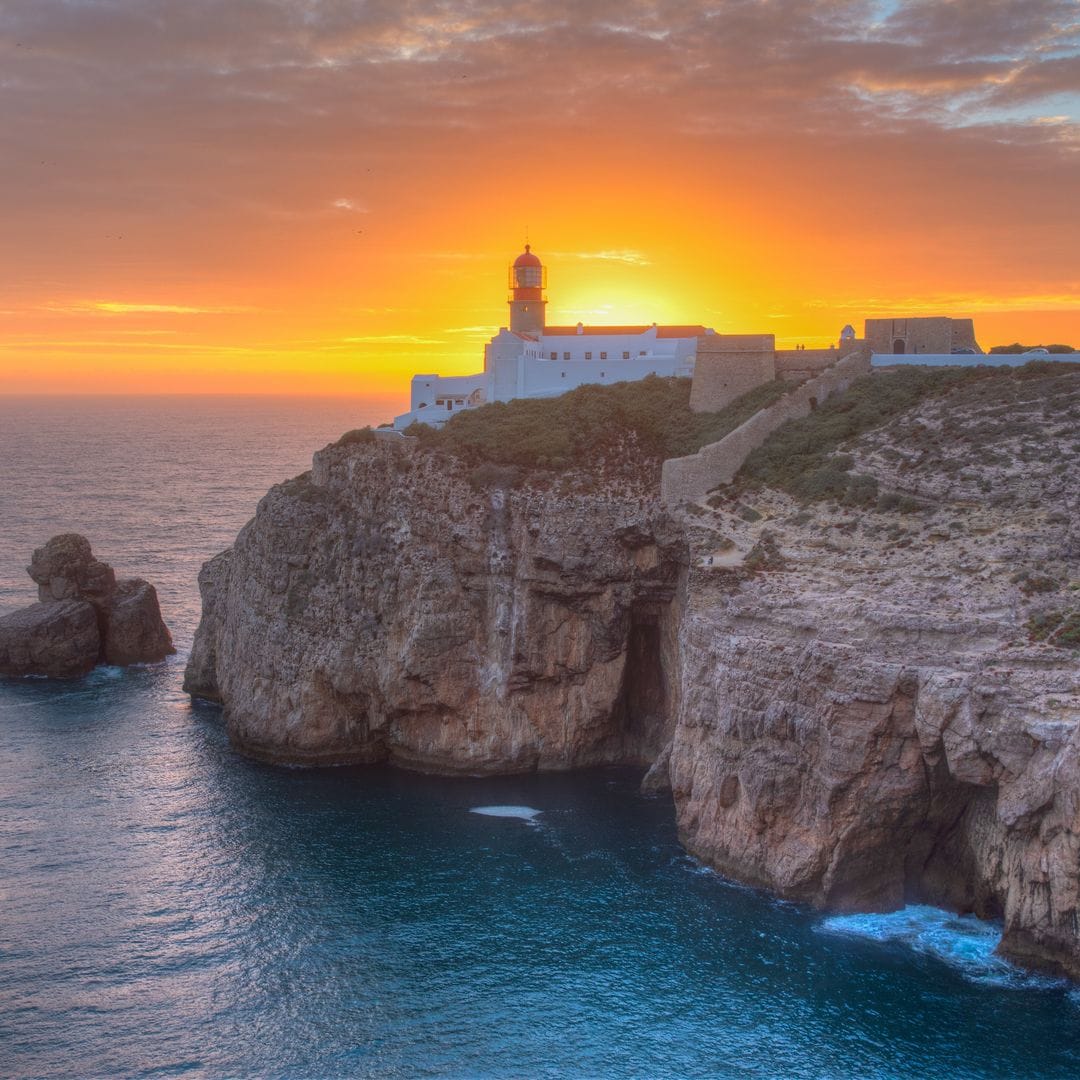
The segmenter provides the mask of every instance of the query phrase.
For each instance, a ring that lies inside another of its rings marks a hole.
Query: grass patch
[[[1080,649],[1080,611],[1052,611],[1031,616],[1026,624],[1032,640],[1040,641],[1063,648]]]
[[[355,444],[368,444],[376,442],[376,436],[371,426],[350,430],[342,435],[336,442],[331,445],[334,447],[342,447]]]
[[[472,463],[486,462],[529,469],[540,468],[561,471],[603,455],[633,433],[642,452],[659,460],[692,454],[705,445],[719,440],[762,408],[779,399],[791,386],[777,379],[750,391],[717,413],[693,413],[689,407],[691,380],[650,376],[642,380],[605,386],[585,385],[555,398],[513,400],[458,413],[440,430],[417,422],[404,433],[418,437],[423,446],[444,451]]]
[[[874,506],[910,513],[922,508],[920,503],[887,493],[879,496],[874,479],[850,472],[852,457],[836,452],[842,444],[884,424],[929,398],[942,397],[970,387],[976,398],[983,396],[978,384],[987,384],[983,389],[999,395],[1009,387],[1018,389],[1031,379],[1067,376],[1078,367],[1037,361],[1018,368],[980,366],[947,368],[901,367],[892,372],[866,375],[855,381],[846,392],[827,400],[807,417],[786,423],[748,457],[739,475],[742,482],[779,488],[807,501],[830,499],[847,505]],[[951,444],[955,435],[947,431],[935,432],[915,422],[899,434],[910,444],[927,449]],[[1000,428],[990,425],[995,430],[986,438],[1000,441]]]

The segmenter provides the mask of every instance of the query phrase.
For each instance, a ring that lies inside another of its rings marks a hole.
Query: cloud
[[[343,339],[345,343],[356,344],[390,344],[413,345],[444,345],[445,343],[436,339],[431,339],[409,334],[385,334],[383,335],[370,335],[350,336]]]
[[[833,300],[812,300],[803,305],[809,308],[825,308],[858,312],[868,317],[925,314],[952,314],[959,315],[990,312],[1080,312],[1080,284],[1073,291],[1049,294],[1041,293],[986,296],[974,293],[950,293],[893,297],[868,297],[840,302]]]
[[[590,252],[568,252],[554,251],[549,254],[553,257],[571,258],[589,261],[614,262],[638,266],[646,266],[651,265],[650,261],[643,253],[633,250],[626,249],[622,250],[606,250]]]
[[[788,271],[834,244],[849,260],[892,261],[906,244],[907,267],[958,280],[975,271],[1015,298],[1066,296],[1080,234],[1074,194],[1080,187],[1080,27],[1075,0],[548,0],[234,0],[6,0],[0,7],[1,254],[17,252],[19,274],[3,274],[3,308],[41,306],[26,283],[49,282],[55,296],[183,296],[190,283],[266,283],[264,310],[289,311],[304,303],[346,311],[349,282],[365,281],[352,295],[376,312],[413,300],[419,283],[506,259],[491,237],[514,222],[567,220],[554,256],[658,271],[661,241],[721,245],[731,233],[790,235],[776,255]],[[57,313],[181,316],[248,309],[107,300],[49,307]],[[356,339],[360,342],[433,345],[443,323],[485,317],[464,304],[434,313],[419,334]],[[370,326],[418,329],[412,312]],[[764,290],[770,273],[765,251],[752,271]],[[362,235],[346,223],[373,206]],[[912,297],[912,286],[897,276],[896,291]]]
[[[138,303],[119,301],[86,301],[71,303],[53,303],[42,305],[43,310],[61,314],[91,314],[98,313],[114,315],[142,315],[165,314],[192,315],[213,314],[236,314],[254,310],[246,307],[214,306],[196,306],[166,303]]]

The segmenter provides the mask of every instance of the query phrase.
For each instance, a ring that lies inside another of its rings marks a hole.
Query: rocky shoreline
[[[188,693],[222,703],[233,744],[265,760],[297,765],[384,761],[414,769],[475,774],[626,764],[649,768],[647,788],[670,791],[686,849],[731,877],[822,908],[875,911],[921,900],[1004,920],[1003,954],[1023,964],[1080,978],[1080,664],[1071,645],[1080,524],[1074,444],[1080,375],[1048,387],[1031,382],[1007,409],[991,395],[924,405],[844,448],[857,468],[894,494],[876,506],[800,502],[776,490],[721,493],[672,515],[659,506],[655,464],[599,462],[501,487],[453,458],[403,443],[344,442],[317,453],[311,473],[272,489],[230,550],[207,563],[200,578],[204,612],[184,681]],[[1017,415],[1038,415],[1037,440]]]

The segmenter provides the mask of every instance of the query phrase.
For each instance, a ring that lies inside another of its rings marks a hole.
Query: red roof
[[[580,332],[582,336],[597,335],[641,335],[654,327],[648,325],[639,326],[583,326]],[[706,333],[706,327],[699,325],[684,325],[662,326],[657,325],[655,329],[657,338],[680,338],[701,336]],[[579,332],[577,324],[572,326],[548,326],[544,328],[544,336],[577,336]]]
[[[541,261],[536,255],[531,253],[531,248],[529,244],[525,244],[525,252],[518,256],[515,260],[513,265],[515,268],[520,267],[539,267],[542,265]]]

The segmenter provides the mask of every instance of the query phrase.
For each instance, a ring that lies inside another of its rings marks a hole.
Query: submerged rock
[[[74,598],[46,603],[37,603],[0,618],[0,675],[11,676],[39,675],[57,678],[72,678],[87,674],[99,660],[101,646],[97,612],[92,604]]]
[[[33,553],[28,572],[38,586],[39,602],[0,619],[0,675],[16,676],[33,675],[66,678],[84,675],[98,663],[124,665],[157,661],[175,652],[168,629],[162,620],[155,589],[143,579],[128,579],[118,582],[111,566],[94,558],[89,541],[78,533],[60,534]]]

